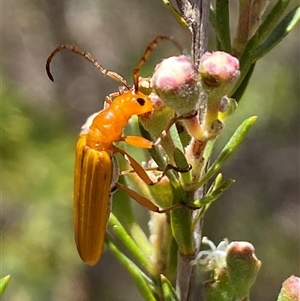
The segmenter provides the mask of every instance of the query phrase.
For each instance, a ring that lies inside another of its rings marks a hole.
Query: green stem
[[[128,233],[113,213],[111,213],[109,219],[108,223],[108,227],[113,234],[140,263],[142,265],[148,270],[150,269],[149,264],[148,258],[147,257],[150,253],[150,248],[151,248],[149,243],[147,240],[147,245],[140,246],[142,245],[137,245],[136,243]],[[144,250],[147,250],[146,255],[144,251]]]
[[[114,255],[119,261],[129,272],[132,276],[140,292],[146,301],[157,301],[157,299],[153,293],[153,289],[154,285],[151,279],[146,275],[140,269],[116,247],[114,243],[110,240],[109,235],[106,236],[105,242],[107,246]]]

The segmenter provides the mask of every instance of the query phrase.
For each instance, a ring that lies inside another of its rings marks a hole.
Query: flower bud
[[[223,83],[227,83],[232,81],[240,74],[239,67],[239,63],[238,59],[225,52],[219,51],[214,52],[207,52],[201,57],[199,71],[201,75],[203,81],[206,85],[211,86],[217,86]]]
[[[244,299],[249,295],[250,289],[253,284],[255,280],[261,265],[261,263],[256,257],[254,253],[254,249],[253,245],[247,242],[233,242],[228,245],[226,260],[228,275],[235,293],[235,297],[240,300]]]
[[[200,88],[199,75],[197,70],[192,61],[186,56],[183,55],[179,56],[175,56],[165,59],[159,64],[156,67],[153,75],[151,81],[152,86],[156,94],[163,100],[166,105],[170,107],[179,115],[184,115],[189,113],[196,108],[199,100]]]
[[[228,96],[223,96],[220,101],[219,105],[218,120],[221,120],[219,121],[224,122],[228,117],[234,113],[237,107],[237,105],[236,101],[232,98],[226,97]]]
[[[156,138],[158,138],[169,122],[172,118],[173,118],[174,114],[173,110],[166,106],[162,100],[156,95],[154,94],[150,94],[149,97],[152,101],[154,110],[151,114],[146,114],[139,116],[139,119],[144,128]]]
[[[200,62],[199,71],[201,76],[203,88],[208,96],[208,102],[212,103],[219,102],[222,96],[227,95],[233,87],[240,75],[239,67],[239,63],[238,59],[225,52],[217,51],[215,52],[207,52],[201,57]]]
[[[277,301],[299,301],[300,295],[300,278],[295,276],[292,276],[287,279],[287,280],[283,282],[282,287],[282,288],[278,297]]]

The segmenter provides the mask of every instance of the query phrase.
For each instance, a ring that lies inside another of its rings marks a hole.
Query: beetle
[[[119,171],[118,164],[114,155],[119,152],[127,158],[135,171],[150,185],[153,183],[140,165],[131,156],[121,149],[116,147],[113,142],[124,140],[133,145],[146,148],[150,148],[153,143],[141,137],[132,136],[122,137],[122,130],[125,124],[132,115],[139,114],[152,111],[152,103],[147,99],[140,99],[133,98],[131,93],[126,97],[125,93],[116,98],[108,107],[99,112],[88,129],[88,132],[83,131],[78,139],[76,147],[75,169],[74,176],[74,224],[75,240],[78,252],[83,261],[93,266],[100,258],[103,249],[106,226],[110,211],[111,190],[117,187],[124,189],[130,195],[132,195],[131,190],[121,184],[117,183],[119,175]],[[145,202],[136,197],[133,197],[145,206],[154,211],[159,211],[158,207],[151,203]],[[121,109],[124,104],[129,109],[124,111]]]
[[[115,154],[120,153],[128,160],[133,169],[144,182],[149,185],[154,184],[142,166],[132,157],[128,153],[114,145],[115,142],[122,141],[134,146],[142,148],[151,148],[154,143],[140,136],[125,136],[121,133],[133,115],[140,115],[152,112],[153,108],[152,102],[148,96],[139,91],[139,71],[160,40],[171,40],[178,48],[182,47],[171,37],[165,36],[157,36],[147,48],[137,67],[133,71],[133,87],[129,86],[124,78],[117,73],[106,69],[88,53],[75,46],[64,44],[57,47],[50,55],[47,60],[46,69],[49,79],[54,82],[50,69],[52,58],[61,50],[68,49],[84,57],[105,75],[125,85],[119,92],[112,93],[107,96],[104,109],[92,116],[84,126],[76,145],[74,180],[74,229],[76,246],[81,259],[89,265],[95,265],[99,260],[103,250],[106,227],[110,211],[111,192],[116,188],[120,188],[126,191],[133,199],[154,212],[163,213],[177,207],[177,204],[165,209],[161,209],[155,205],[148,199],[118,182],[119,169]]]

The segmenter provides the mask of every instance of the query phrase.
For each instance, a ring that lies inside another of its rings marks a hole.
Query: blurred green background
[[[45,73],[45,62],[52,50],[61,43],[73,43],[88,51],[107,68],[118,72],[131,82],[131,73],[150,41],[158,34],[173,35],[189,50],[190,33],[179,26],[159,0],[104,0],[100,1],[58,0],[28,0],[22,1],[12,0],[2,3],[2,56],[1,161],[1,277],[11,273],[11,280],[2,300],[11,301],[45,301],[78,300],[91,301],[142,300],[126,270],[106,251],[96,267],[90,267],[81,262],[77,254],[73,239],[72,218],[72,193],[74,146],[81,125],[91,113],[101,109],[105,96],[117,89],[118,84],[102,75],[89,63],[77,55],[67,51],[60,52],[53,60],[52,67],[55,83],[50,82]],[[217,243],[226,237],[230,240],[245,240],[254,244],[258,258],[262,261],[262,267],[252,293],[253,300],[275,301],[283,280],[292,274],[299,274],[299,55],[299,26],[258,64],[249,87],[235,115],[228,122],[218,145],[221,147],[237,125],[246,117],[257,115],[258,119],[247,140],[236,155],[223,170],[224,176],[236,178],[237,184],[212,206],[205,219],[203,234]],[[162,42],[143,71],[143,75],[150,75],[154,66],[160,59],[178,53],[171,44]],[[140,208],[141,214],[147,217],[148,211]]]

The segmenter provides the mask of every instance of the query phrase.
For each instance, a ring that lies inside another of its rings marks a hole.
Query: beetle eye
[[[137,98],[137,102],[142,106],[144,106],[145,102],[145,99],[141,98]]]

